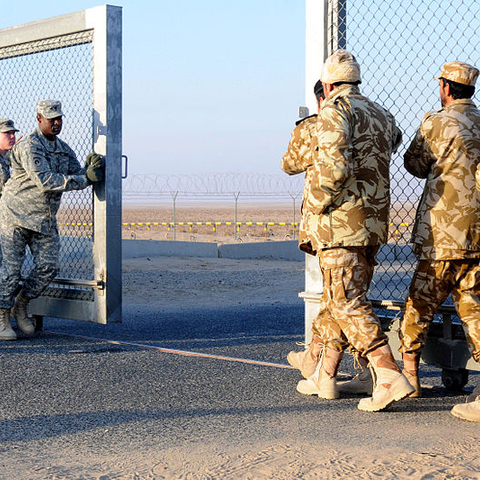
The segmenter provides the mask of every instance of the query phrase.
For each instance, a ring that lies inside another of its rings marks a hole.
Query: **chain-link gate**
[[[423,190],[423,181],[409,174],[403,167],[403,155],[408,147],[426,112],[441,108],[437,78],[444,62],[459,60],[480,67],[480,2],[455,0],[440,5],[430,0],[306,0],[307,27],[306,76],[307,105],[313,110],[317,107],[312,92],[314,84],[319,77],[323,60],[338,48],[345,48],[355,55],[361,66],[362,81],[360,88],[363,94],[387,108],[394,116],[403,133],[403,144],[392,158],[391,169],[391,212],[388,244],[382,247],[369,295],[382,316],[392,316],[391,310],[402,310],[416,262],[409,243],[417,206]],[[462,338],[462,331],[449,323],[454,313],[451,300],[447,302],[437,319],[444,321],[437,331],[455,351],[446,353],[440,342],[430,339],[423,356],[445,368],[464,368],[470,356]],[[306,278],[306,336],[309,341],[311,320],[316,309],[308,300],[309,292],[321,291],[321,282],[316,259],[307,257]],[[442,352],[448,365],[441,364],[435,358],[435,349]],[[469,359],[467,367],[478,369],[478,365]],[[435,334],[435,324],[430,333]]]
[[[69,144],[82,164],[87,154],[93,151],[106,155],[106,178],[104,184],[82,190],[64,193],[58,216],[60,239],[59,275],[40,298],[31,302],[30,309],[34,315],[79,319],[102,323],[121,320],[121,62],[121,7],[102,6],[71,14],[0,30],[0,117],[12,118],[21,135],[29,134],[36,126],[36,101],[42,99],[60,99],[65,115],[61,138]],[[32,256],[28,255],[22,271],[24,276],[32,266]]]
[[[444,63],[457,59],[480,67],[480,2],[456,0],[440,5],[430,0],[417,0],[405,2],[389,0],[350,0],[341,7],[342,15],[337,15],[340,23],[338,43],[354,53],[360,61],[362,70],[361,92],[386,108],[394,115],[404,135],[403,145],[392,158],[391,169],[391,220],[388,257],[381,259],[371,294],[374,298],[401,301],[406,297],[415,261],[408,246],[417,205],[423,190],[423,181],[410,175],[403,166],[403,155],[420,125],[421,119],[426,112],[441,108],[437,78]],[[334,2],[330,2],[330,8],[335,8]]]

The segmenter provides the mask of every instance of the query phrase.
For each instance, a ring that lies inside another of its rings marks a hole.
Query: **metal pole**
[[[305,104],[312,113],[317,111],[317,102],[313,91],[313,87],[320,77],[321,69],[324,61],[328,55],[327,37],[328,19],[328,0],[306,0],[306,42],[305,59],[306,63],[305,68]]]
[[[105,291],[95,290],[96,321],[100,323],[122,322],[122,233],[121,229],[122,211],[122,174],[121,169],[122,153],[122,7],[106,5],[86,10],[84,14],[87,25],[95,30],[93,64],[93,98],[92,109],[95,127],[93,137],[95,151],[105,155],[106,167],[105,182],[94,185],[94,237],[93,250],[95,279],[102,279],[107,286]]]
[[[293,239],[294,241],[296,237],[295,227],[296,213],[296,204],[295,197],[292,197],[293,203]]]
[[[293,233],[293,240],[297,239],[296,238],[296,199],[300,194],[300,192],[293,194],[290,191],[289,193],[292,199],[293,205],[293,221],[292,225]]]
[[[338,49],[345,49],[347,45],[347,40],[346,36],[347,32],[347,27],[346,23],[347,19],[346,12],[347,14],[347,0],[331,0],[330,7],[328,14],[329,20],[329,29],[330,37],[328,41],[328,53],[329,55]]]
[[[237,240],[237,230],[238,212],[238,200],[240,193],[241,192],[235,192],[233,193],[234,197],[234,240]]]
[[[178,191],[174,191],[176,192],[170,192],[172,196],[173,210],[173,239],[175,242],[176,238],[176,200],[178,193]]]

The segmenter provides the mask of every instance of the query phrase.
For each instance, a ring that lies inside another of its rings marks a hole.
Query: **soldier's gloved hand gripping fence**
[[[89,181],[93,183],[99,182],[104,179],[105,162],[103,156],[93,152],[88,154],[86,158],[86,174]]]

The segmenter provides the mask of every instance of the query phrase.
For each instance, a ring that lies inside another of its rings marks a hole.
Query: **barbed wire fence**
[[[292,228],[290,238],[295,239],[297,234],[304,181],[304,175],[289,176],[284,174],[232,173],[210,173],[206,174],[136,174],[128,176],[123,182],[123,201],[126,206],[153,205],[162,205],[169,204],[171,208],[171,219],[166,222],[158,222],[153,218],[147,222],[124,223],[125,227],[153,226],[166,226],[173,231],[173,239],[176,240],[177,226],[199,225],[203,222],[195,222],[195,203],[199,209],[206,202],[211,202],[217,205],[232,205],[233,220],[225,222],[215,219],[204,224],[216,226],[225,225],[234,225],[234,240],[238,240],[238,233],[241,225],[258,226],[288,225]],[[279,223],[266,218],[259,222],[247,221],[239,221],[239,205],[243,203],[254,203],[258,206],[273,204],[290,205],[290,215]],[[396,244],[408,242],[412,219],[406,218],[405,213],[398,215],[398,208],[393,208],[390,226],[390,237]],[[402,191],[392,192],[392,204],[405,206],[409,202],[415,202],[410,192],[406,195]],[[182,201],[191,207],[191,217],[189,222],[177,221],[177,209]]]
[[[124,180],[123,187],[123,197],[124,203],[130,205],[163,203],[170,201],[172,208],[172,221],[173,235],[176,240],[177,214],[177,207],[180,200],[199,203],[207,201],[218,202],[233,202],[233,211],[234,237],[237,239],[239,221],[238,216],[239,203],[244,200],[257,203],[291,203],[292,221],[292,235],[295,240],[298,223],[298,207],[302,197],[304,178],[303,174],[291,178],[284,174],[226,173],[210,173],[208,174],[175,175],[161,174],[141,174],[131,175]]]

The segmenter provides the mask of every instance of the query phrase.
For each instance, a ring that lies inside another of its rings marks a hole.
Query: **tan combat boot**
[[[475,422],[480,422],[480,396],[476,396],[476,400],[469,402],[455,405],[451,410],[451,414],[461,419],[470,421]]]
[[[422,397],[422,391],[419,380],[419,373],[418,375],[419,368],[420,356],[421,356],[420,352],[416,351],[417,352],[406,353],[402,353],[403,365],[403,370],[402,372],[409,382],[414,388],[414,392],[409,397],[416,398]]]
[[[322,343],[320,339],[317,335],[313,335],[312,340],[306,350],[300,352],[292,351],[287,355],[287,360],[290,365],[297,369],[299,369],[303,377],[307,379],[309,377],[313,374],[319,361],[319,357],[322,349]]]
[[[29,335],[33,335],[35,331],[35,327],[31,318],[27,313],[27,306],[30,300],[24,294],[22,289],[17,296],[12,310],[12,315],[15,319],[18,327],[24,334]]]
[[[392,403],[403,399],[415,391],[406,378],[401,372],[393,357],[391,350],[388,344],[376,349],[367,355],[374,372],[376,378],[375,387],[372,397],[361,399],[358,405],[359,410],[374,412],[382,410]]]
[[[472,393],[467,396],[466,401],[468,403],[473,402],[477,400],[477,397],[480,397],[480,385],[477,385],[472,392]]]
[[[339,365],[343,356],[343,352],[336,351],[330,348],[324,348],[320,359],[313,374],[306,380],[301,380],[297,385],[297,392],[307,395],[318,395],[318,397],[326,399],[335,399],[340,396],[336,382],[336,377]]]
[[[18,339],[15,332],[12,328],[10,318],[10,309],[0,309],[0,340],[10,341]]]
[[[360,364],[361,371],[354,377],[350,380],[339,382],[337,383],[339,392],[343,394],[358,395],[364,394],[371,395],[373,391],[373,380],[372,375],[369,368],[368,359],[358,354],[357,359],[359,366]]]

